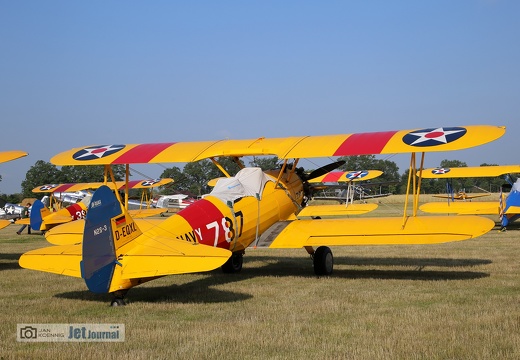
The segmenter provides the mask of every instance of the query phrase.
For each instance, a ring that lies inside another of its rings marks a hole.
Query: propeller
[[[319,168],[313,171],[309,174],[304,176],[303,181],[308,181],[315,178],[326,174],[332,171],[345,164],[347,162],[343,160],[341,160],[326,165]]]
[[[326,165],[319,168],[313,171],[309,174],[304,173],[303,168],[296,169],[298,174],[303,181],[304,191],[306,199],[303,204],[312,197],[312,193],[317,189],[313,186],[308,183],[309,180],[313,179],[326,174],[338,168],[346,163],[343,159]]]

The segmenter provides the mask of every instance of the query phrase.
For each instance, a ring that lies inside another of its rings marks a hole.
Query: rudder
[[[110,286],[115,268],[118,264],[116,250],[141,234],[135,223],[128,214],[124,214],[120,204],[110,188],[103,184],[93,195],[87,212],[83,237],[82,248],[81,274],[89,290],[96,293],[105,293],[109,292]]]

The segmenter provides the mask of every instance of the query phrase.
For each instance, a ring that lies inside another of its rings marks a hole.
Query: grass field
[[[335,267],[333,276],[320,278],[313,275],[311,262],[304,250],[286,250],[252,249],[245,254],[243,272],[234,275],[224,274],[218,270],[208,273],[165,277],[132,289],[128,295],[128,305],[124,307],[109,307],[110,296],[91,294],[80,279],[21,269],[17,261],[22,252],[48,245],[42,235],[15,235],[18,226],[12,225],[0,231],[0,359],[78,359],[325,359],[520,359],[520,227],[513,226],[506,232],[494,230],[477,239],[446,244],[421,246],[334,247]],[[23,343],[15,341],[17,323],[125,323],[126,339],[121,343]],[[395,200],[385,199],[381,203],[379,211],[393,213]]]

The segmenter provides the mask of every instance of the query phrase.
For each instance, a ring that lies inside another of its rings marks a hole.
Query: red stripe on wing
[[[322,182],[338,182],[338,181],[344,174],[344,172],[331,172],[327,174],[326,174],[323,179]]]
[[[52,188],[53,192],[64,192],[68,190],[71,187],[76,184],[71,183],[69,184],[63,184],[53,189]]]
[[[397,131],[389,131],[387,132],[361,133],[357,134],[353,134],[346,139],[339,147],[334,154],[334,156],[351,156],[356,155],[379,154],[388,142]]]
[[[112,162],[114,164],[120,164],[143,163],[147,163],[157,155],[170,146],[176,143],[156,143],[154,144],[144,144],[138,145],[130,150],[126,152]]]

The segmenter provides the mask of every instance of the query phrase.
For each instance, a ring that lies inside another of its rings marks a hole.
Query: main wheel
[[[224,273],[236,273],[241,271],[243,263],[243,253],[241,252],[239,253],[233,253],[231,256],[221,268]]]
[[[325,246],[318,247],[314,253],[313,258],[314,271],[316,275],[331,275],[333,271],[333,256],[332,252],[329,247]]]

